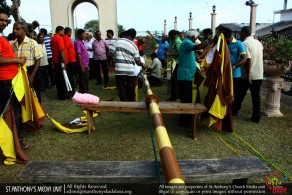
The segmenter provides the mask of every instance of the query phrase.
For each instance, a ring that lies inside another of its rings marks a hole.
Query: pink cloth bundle
[[[98,104],[100,99],[100,98],[94,95],[86,93],[82,94],[82,93],[75,92],[74,96],[72,98],[73,101],[77,103],[88,104]]]

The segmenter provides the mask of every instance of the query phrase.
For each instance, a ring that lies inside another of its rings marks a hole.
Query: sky
[[[192,12],[193,23],[192,24],[193,28],[197,28],[202,29],[211,27],[211,18],[212,6],[216,5],[216,26],[222,23],[231,23],[235,22],[240,23],[249,23],[250,13],[250,7],[245,5],[246,0],[117,0],[117,10],[118,24],[123,25],[125,29],[134,28],[139,32],[143,32],[147,30],[162,32],[164,28],[164,20],[166,20],[168,31],[174,28],[174,19],[177,15],[178,26],[178,30],[188,30],[189,22],[189,13]],[[51,24],[49,0],[21,0],[20,15],[29,23],[35,20],[39,22],[41,28],[45,28],[49,31],[55,31],[51,29]],[[279,21],[279,14],[274,15],[273,11],[283,9],[284,0],[253,0],[257,5],[257,23],[270,23]],[[76,22],[74,27],[80,28],[84,28],[84,24],[88,21],[94,19],[98,12],[96,7],[89,3],[81,3],[76,7],[75,14]],[[4,31],[5,34],[12,32],[12,23]],[[292,0],[288,0],[287,9],[292,8]],[[7,4],[11,4],[11,0],[6,0]]]

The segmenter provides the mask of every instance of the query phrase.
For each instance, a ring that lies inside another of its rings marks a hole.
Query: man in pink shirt
[[[89,62],[89,58],[86,46],[84,45],[85,35],[85,31],[82,29],[78,29],[77,34],[78,39],[75,41],[74,45],[76,54],[77,62],[77,71],[78,75],[79,91],[81,93],[88,93],[88,74]]]
[[[95,32],[96,40],[93,42],[92,47],[94,57],[94,61],[97,75],[96,74],[97,80],[97,84],[101,84],[101,78],[100,65],[102,66],[104,79],[104,87],[107,87],[109,81],[108,74],[108,70],[107,55],[109,51],[109,47],[105,40],[101,38],[101,33],[99,30]]]

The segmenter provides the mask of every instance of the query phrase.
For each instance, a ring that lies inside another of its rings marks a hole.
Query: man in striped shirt
[[[22,22],[15,22],[13,28],[13,32],[15,36],[17,39],[12,45],[14,52],[15,53],[17,57],[25,57],[26,61],[25,65],[27,68],[28,77],[30,82],[30,84],[34,89],[38,98],[38,99],[41,103],[41,97],[40,93],[41,87],[41,79],[39,74],[38,73],[39,66],[40,64],[40,60],[43,56],[43,55],[36,41],[27,37],[26,33],[28,29],[26,24]]]
[[[47,31],[46,29],[42,28],[39,30],[41,31],[39,32],[44,34],[44,42],[46,49],[48,61],[49,67],[49,74],[51,88],[53,86],[55,86],[55,76],[54,71],[52,65],[52,53],[50,44],[51,40],[52,39],[48,36]]]
[[[115,65],[116,83],[119,94],[120,100],[123,101],[135,101],[135,84],[134,67],[135,63],[140,66],[144,66],[144,65],[140,60],[139,52],[137,47],[134,43],[133,41],[136,35],[136,33],[135,29],[129,29],[126,34],[126,38],[121,38],[117,40],[113,47],[110,51],[112,55],[115,55]]]

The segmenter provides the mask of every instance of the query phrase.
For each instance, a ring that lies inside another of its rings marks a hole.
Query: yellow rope
[[[212,131],[214,135],[215,134],[229,149],[230,147],[230,151],[231,150],[240,157],[242,156],[229,144],[225,141],[224,140],[220,135],[219,136],[217,132],[216,134],[213,130],[213,129],[210,128],[209,125],[208,125],[204,123],[204,125],[208,127],[208,129]]]
[[[211,129],[211,133],[212,131],[214,135],[215,134],[222,142],[236,154],[241,157],[241,155],[229,144],[225,141],[224,140],[219,134],[214,132],[209,126],[205,124],[208,128],[210,131]]]
[[[237,134],[238,133],[233,132],[234,135],[241,141],[246,145],[252,149],[253,151],[265,161],[266,161],[270,164],[276,169],[286,176],[291,180],[292,180],[292,178],[290,174],[286,171],[284,170],[280,167],[274,164],[273,162],[266,158],[257,151],[250,143],[246,141]]]
[[[273,167],[279,171],[283,174],[284,174],[284,176],[288,178],[292,181],[292,176],[288,172],[284,170],[280,167],[274,163],[270,160],[265,157],[256,150],[250,143],[246,141],[235,132],[233,132],[233,136],[234,135],[242,142],[247,146],[263,160],[267,162]],[[241,155],[231,146],[226,142],[223,139],[220,135],[216,134],[217,137],[229,148],[239,156],[241,157]],[[210,130],[215,134],[215,133],[209,126],[205,124],[208,128]]]
[[[288,172],[284,170],[280,167],[274,163],[270,160],[265,157],[256,150],[250,143],[246,141],[236,133],[234,132],[232,133],[242,142],[247,146],[263,160],[267,162],[273,167],[279,171],[292,181],[292,176]],[[239,156],[241,157],[241,155],[230,145],[225,141],[224,140],[221,136],[215,133],[209,126],[205,124],[208,128],[210,130],[220,139],[223,143],[235,153]]]
[[[224,141],[222,137],[220,135],[216,134],[217,137],[228,147],[235,153],[239,156],[241,157],[241,156],[231,145]],[[214,131],[214,133],[215,133],[215,132]]]

